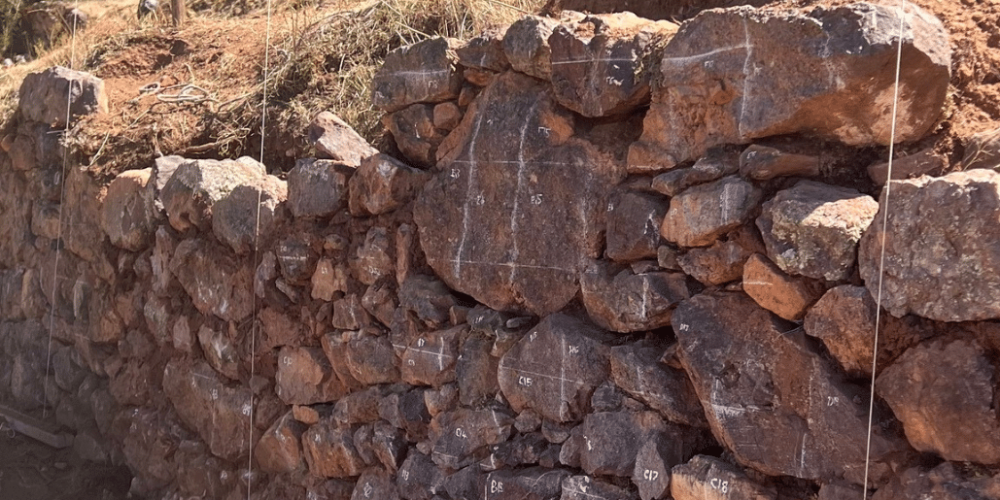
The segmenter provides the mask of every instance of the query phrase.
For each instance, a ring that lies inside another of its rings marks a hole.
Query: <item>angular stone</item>
[[[363,327],[371,325],[372,321],[370,317],[363,307],[360,298],[355,294],[348,294],[342,299],[335,301],[333,307],[333,316],[332,323],[335,328],[346,330],[357,330]]]
[[[155,207],[153,189],[146,187],[150,179],[151,169],[125,171],[120,174],[109,184],[102,208],[101,227],[109,237],[112,244],[131,251],[139,251],[148,246],[157,224],[158,212]]]
[[[747,220],[756,208],[762,197],[761,189],[733,175],[713,182],[693,187],[672,198],[669,209],[660,228],[661,235],[668,241],[684,247],[709,246],[720,236],[739,226]]]
[[[394,247],[386,229],[382,227],[372,227],[366,234],[363,244],[357,248],[356,252],[351,257],[349,262],[353,276],[359,281],[366,285],[371,285],[383,277],[392,275],[394,268],[395,260],[392,254]]]
[[[400,429],[383,422],[375,423],[371,445],[375,455],[378,460],[387,470],[395,472],[399,469],[406,455],[408,449],[408,445],[405,433]]]
[[[863,487],[844,482],[833,482],[821,485],[818,495],[816,500],[852,500],[864,494]]]
[[[651,500],[665,497],[670,491],[671,469],[676,464],[672,463],[676,458],[672,454],[669,448],[662,446],[665,440],[658,439],[643,443],[636,457],[635,465],[632,476],[632,483],[638,488],[640,499],[645,500]]]
[[[764,181],[779,177],[814,177],[820,175],[820,161],[819,157],[801,154],[789,153],[776,148],[759,145],[751,145],[740,155],[740,173],[743,177],[760,181]]]
[[[295,233],[278,242],[274,251],[281,276],[290,282],[304,284],[310,281],[315,270],[315,266],[318,258],[312,247],[313,237],[308,233]]]
[[[277,420],[262,435],[256,446],[254,455],[258,465],[264,472],[275,473],[289,473],[299,469],[304,466],[301,444],[301,437],[307,427],[293,417],[292,412],[288,412]]]
[[[753,481],[740,469],[717,458],[703,455],[698,455],[685,464],[672,468],[670,494],[676,500],[714,500],[735,499],[774,500],[778,498],[777,492],[773,486],[764,486]]]
[[[920,500],[924,499],[947,500],[977,499],[992,500],[1000,497],[1000,475],[990,476],[990,472],[982,471],[978,473],[960,469],[957,464],[945,462],[930,470],[919,467],[909,469],[898,475],[887,485],[881,488],[872,496],[872,500]]]
[[[729,175],[736,174],[739,170],[739,159],[737,155],[729,150],[721,148],[712,148],[707,151],[705,156],[698,159],[692,167],[674,169],[656,176],[651,183],[651,188],[660,193],[672,197],[679,194],[688,188],[697,185],[718,180]],[[639,171],[633,173],[642,173]]]
[[[620,332],[648,331],[670,324],[670,317],[676,304],[690,297],[685,275],[678,273],[654,272],[634,274],[628,269],[616,273],[616,267],[605,264],[582,274],[580,279],[583,302],[591,319],[598,325],[611,331]]]
[[[232,380],[239,380],[239,360],[235,345],[224,333],[216,331],[203,324],[198,333],[197,338],[207,361],[220,374]]]
[[[599,256],[608,193],[621,177],[623,170],[589,143],[571,137],[572,116],[557,107],[542,82],[514,73],[505,73],[488,86],[449,139],[455,138],[454,148],[440,161],[441,172],[425,186],[414,208],[414,219],[420,231],[419,239],[429,264],[447,285],[496,310],[518,310],[543,315],[562,309],[579,291],[577,276],[591,258]],[[547,234],[544,246],[536,235]]]
[[[378,401],[378,413],[379,417],[395,427],[406,431],[406,438],[410,441],[416,442],[423,441],[427,438],[428,430],[431,420],[431,416],[425,403],[425,389],[414,389],[399,393],[389,394]]]
[[[204,232],[211,232],[213,223],[212,218],[213,208],[216,203],[227,196],[239,186],[251,186],[266,174],[265,166],[248,157],[243,157],[237,160],[187,160],[179,165],[160,192],[160,197],[171,226],[178,231],[184,231],[193,227]]]
[[[885,241],[885,259],[882,307],[898,318],[910,312],[936,321],[974,321],[1000,318],[1000,275],[995,271],[1000,264],[1000,247],[994,244],[1000,231],[1000,174],[990,170],[976,169],[935,178],[924,177],[905,181],[892,181],[888,231],[884,225],[881,211],[861,240],[858,252],[860,274],[873,296],[877,295],[883,237]],[[884,197],[879,205],[885,207]]]
[[[429,456],[416,451],[411,451],[398,471],[396,482],[402,497],[407,500],[431,500],[432,496],[444,491],[444,483],[447,475],[439,469]]]
[[[318,158],[338,161],[356,169],[366,157],[379,153],[349,125],[338,116],[328,111],[324,111],[317,114],[311,122],[307,132],[309,142],[315,147]]]
[[[455,383],[450,384],[446,384],[435,390],[430,390],[424,391],[424,403],[430,416],[432,417],[438,414],[455,409],[458,405],[459,401],[459,392]]]
[[[429,430],[429,438],[432,444],[432,458],[435,463],[447,469],[457,470],[485,458],[489,453],[489,447],[505,441],[510,437],[514,420],[513,416],[505,412],[494,409],[475,410],[462,408],[452,411],[439,414],[431,422]]]
[[[63,212],[62,221],[62,235],[66,250],[93,264],[94,271],[106,281],[110,281],[113,269],[103,248],[106,236],[102,231],[98,230],[101,225],[101,197],[105,187],[83,167],[69,168],[66,173],[64,205],[74,209]]]
[[[372,499],[385,500],[400,500],[400,493],[392,476],[386,471],[372,468],[365,471],[359,478],[350,500],[368,500]]]
[[[385,128],[390,131],[398,149],[409,162],[418,167],[429,168],[434,166],[439,155],[438,150],[447,135],[447,131],[437,128],[434,121],[434,106],[430,104],[414,104],[384,116],[382,121]]]
[[[478,36],[470,39],[461,47],[456,50],[460,63],[463,67],[496,72],[503,72],[510,68],[510,64],[504,52],[503,41],[504,33],[499,30],[488,30]]]
[[[310,472],[316,476],[331,478],[342,478],[359,476],[366,467],[355,446],[353,436],[356,429],[336,427],[332,422],[325,420],[310,427],[302,436],[303,451]]]
[[[449,101],[435,105],[433,111],[433,123],[436,128],[447,130],[452,130],[460,123],[463,113],[457,104]]]
[[[123,410],[114,417],[115,427],[123,431],[122,453],[126,464],[137,473],[132,487],[149,492],[166,486],[176,479],[177,466],[169,459],[179,446],[181,440],[190,435],[171,413],[146,407]],[[181,437],[171,435],[175,432]]]
[[[562,494],[559,500],[633,500],[637,498],[635,494],[606,482],[594,479],[588,476],[573,476],[565,478],[562,482]]]
[[[174,359],[167,363],[163,373],[163,391],[173,405],[182,421],[197,432],[215,456],[232,461],[244,456],[248,451],[248,444],[254,440],[247,425],[247,419],[253,408],[252,394],[248,389],[241,387],[227,387],[207,363]]]
[[[670,367],[659,362],[664,349],[649,341],[645,340],[611,348],[611,376],[614,383],[627,393],[657,411],[670,421],[694,427],[707,427],[704,412],[687,376],[682,370]]]
[[[387,279],[383,279],[376,282],[369,286],[361,300],[363,308],[383,325],[391,325],[393,321],[393,317],[398,305],[398,301],[392,286]]]
[[[877,393],[888,402],[898,419],[902,422],[908,440],[917,451],[935,453],[947,460],[988,464],[1000,464],[1000,427],[997,410],[992,403],[996,387],[996,368],[979,345],[972,341],[957,340],[925,343],[909,349],[878,376]]]
[[[398,296],[401,307],[413,312],[426,325],[432,328],[443,328],[449,321],[452,308],[460,305],[459,301],[442,282],[430,276],[413,274],[403,281],[398,292]]]
[[[19,110],[24,120],[44,123],[54,128],[63,128],[67,126],[67,117],[72,121],[81,116],[108,112],[108,97],[104,90],[104,81],[88,73],[76,71],[59,66],[55,66],[39,72],[31,73],[25,76],[19,90]]]
[[[349,390],[331,369],[329,361],[321,349],[314,347],[287,347],[282,348],[278,357],[277,373],[275,379],[277,395],[287,404],[304,405],[334,401],[346,395]]]
[[[237,186],[227,195],[218,200],[213,207],[212,231],[218,240],[228,245],[238,255],[246,255],[263,246],[270,240],[269,236],[284,222],[284,203],[287,198],[287,183],[270,174],[256,179],[252,184]]]
[[[628,192],[613,200],[608,204],[607,227],[605,256],[616,261],[631,261],[651,258],[655,257],[660,241],[659,228],[667,209],[666,202],[646,194]]]
[[[455,365],[459,356],[459,343],[468,331],[467,326],[463,325],[446,330],[428,333],[410,340],[407,345],[395,346],[400,352],[400,370],[403,382],[412,385],[429,385],[437,388],[456,379]]]
[[[935,152],[931,147],[909,155],[895,158],[892,163],[892,180],[898,180],[918,177],[922,175],[935,175],[943,171],[948,162],[942,154]],[[889,175],[887,162],[873,164],[868,166],[867,171],[869,176],[876,185],[883,186],[887,181]],[[962,170],[969,170],[970,167],[963,164]],[[967,146],[967,156],[971,149]]]
[[[429,173],[410,167],[386,154],[375,154],[364,159],[349,182],[349,208],[352,215],[356,217],[382,214],[396,209],[411,201],[430,177]]]
[[[824,291],[821,286],[802,278],[791,277],[786,274],[767,258],[759,254],[753,254],[745,264],[742,284],[744,292],[756,301],[760,306],[789,321],[798,321],[804,317],[809,307],[821,297]]]
[[[633,476],[636,460],[643,445],[648,442],[655,442],[670,456],[666,459],[673,464],[682,463],[692,455],[700,436],[689,429],[665,422],[658,413],[647,411],[639,412],[624,411],[593,413],[587,416],[579,429],[583,445],[580,450],[580,465],[583,470],[592,475],[609,475],[625,477]]]
[[[677,262],[680,268],[688,275],[693,277],[703,284],[709,286],[715,286],[743,278],[745,264],[753,252],[732,238],[730,239],[717,241],[708,247],[696,247],[690,249],[682,255],[677,256]]]
[[[393,351],[393,347],[387,337],[370,335],[362,332],[353,333],[347,345],[346,354],[347,366],[352,376],[363,385],[371,385],[396,382],[400,380],[400,373],[397,367],[397,359]]]
[[[462,77],[457,66],[458,57],[454,50],[463,44],[455,39],[436,37],[410,45],[404,46],[394,50],[387,55],[382,66],[373,78],[372,85],[373,104],[386,112],[392,112],[414,103],[431,102],[441,102],[457,98],[461,89]]]
[[[20,123],[8,151],[12,169],[22,171],[47,170],[53,167],[59,168],[65,151],[61,143],[64,128],[52,127],[44,123],[30,122]]]
[[[201,239],[188,239],[178,245],[169,265],[171,271],[191,298],[195,307],[203,314],[213,314],[227,321],[239,321],[245,318],[252,312],[251,281],[250,270],[238,263]]]
[[[498,379],[501,391],[516,412],[533,409],[544,418],[557,422],[577,421],[587,412],[590,398],[594,390],[610,374],[609,348],[600,341],[603,332],[570,316],[557,314],[545,318],[529,333],[519,340],[500,360],[498,371]]]
[[[229,464],[211,455],[203,443],[193,440],[186,440],[181,442],[172,458],[177,465],[177,485],[182,493],[192,495],[203,495],[218,498],[235,489],[237,478]]]
[[[770,475],[788,475],[806,479],[828,480],[841,477],[860,484],[865,476],[866,441],[868,417],[854,402],[855,398],[866,399],[864,388],[846,383],[831,364],[803,341],[803,337],[745,296],[731,293],[703,293],[681,304],[674,313],[673,326],[679,342],[679,360],[688,374],[703,405],[713,434],[743,464]],[[870,484],[883,484],[897,460],[905,459],[906,445],[893,430],[875,426],[871,439]],[[757,438],[763,435],[770,436],[766,441]]]
[[[658,49],[662,48],[677,31],[678,26],[668,21],[652,21],[638,17],[629,12],[587,16],[577,22],[561,24],[554,29],[549,37],[551,78],[556,100],[562,105],[587,117],[600,117],[625,113],[649,102],[652,60]]]
[[[540,433],[519,434],[493,448],[493,452],[488,459],[483,461],[483,465],[486,470],[496,470],[504,468],[513,468],[528,465],[537,465],[544,455],[548,454],[554,448],[552,444],[548,443]]]
[[[455,368],[459,391],[459,400],[464,405],[473,406],[481,402],[492,398],[500,392],[500,388],[497,375],[499,360],[490,354],[493,342],[484,335],[478,333],[467,336],[462,344],[459,357]]]
[[[890,142],[897,45],[894,40],[902,18],[906,24],[901,79],[900,109],[911,110],[898,117],[895,141],[914,141],[926,135],[940,116],[950,78],[951,56],[948,35],[940,21],[911,3],[903,9],[866,3],[800,12],[769,9],[734,9],[705,12],[685,25],[663,51],[657,90],[653,92],[652,105],[644,123],[642,138],[630,149],[629,164],[665,169],[700,156],[714,145],[746,143],[761,137],[802,133],[855,146],[886,145]]]
[[[333,300],[335,292],[346,292],[348,285],[347,281],[348,277],[343,267],[334,267],[332,259],[323,258],[318,261],[313,275],[311,279],[311,294],[311,298],[330,302],[329,301]]]
[[[559,20],[550,18],[528,15],[508,26],[503,38],[504,53],[513,70],[542,80],[550,80],[552,75],[551,60],[551,48],[548,41],[554,30],[559,24]]]
[[[563,481],[571,475],[569,471],[561,469],[552,469],[540,467],[534,467],[520,470],[500,470],[487,474],[483,500],[546,500],[554,498],[561,493]]]
[[[775,197],[764,204],[762,212],[756,223],[762,234],[769,258],[787,273],[832,281],[847,279],[853,270],[858,242],[875,217],[880,206],[874,199],[849,188],[832,186],[812,181],[801,181],[793,187],[779,192]]]
[[[295,166],[288,174],[287,194],[288,208],[295,217],[317,218],[332,215],[344,206],[348,195],[348,181],[354,173],[354,168],[347,164],[332,160],[310,159],[302,159],[297,161]]]

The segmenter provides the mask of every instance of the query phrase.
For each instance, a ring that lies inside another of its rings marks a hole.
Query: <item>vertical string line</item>
[[[68,154],[68,146],[66,142],[70,128],[72,93],[75,80],[70,79],[68,83],[66,119],[63,136],[62,166],[59,179],[60,185],[60,196],[58,208],[58,224],[55,254],[54,258],[52,282],[49,304],[48,339],[47,343],[46,366],[43,381],[43,419],[47,417],[49,408],[48,393],[51,364],[56,299],[59,277],[58,268],[62,245],[62,237],[64,206],[67,180]],[[77,27],[79,0],[75,1],[71,32],[71,55],[68,69],[72,70],[75,65],[75,42]]]
[[[906,13],[904,4],[900,2],[899,10],[900,20],[897,47],[894,92],[889,150],[889,155],[885,188],[881,241],[878,283],[876,301],[876,318],[874,332],[871,374],[869,409],[866,444],[864,481],[862,490],[863,500],[867,500],[868,483],[870,468],[871,447],[875,394],[877,359],[879,342],[881,307],[883,292],[884,272],[886,248],[886,236],[888,229],[889,202],[891,193],[893,160],[899,93],[899,85],[901,65],[901,56]]]
[[[255,288],[256,278],[256,268],[259,251],[259,242],[261,207],[264,185],[262,182],[258,187],[255,222],[254,247],[250,282],[252,301],[251,341],[250,360],[251,364],[250,383],[250,407],[248,419],[249,432],[248,436],[248,449],[247,499],[250,500],[252,489],[253,453],[253,429],[254,405],[253,380],[255,373],[256,339],[258,327],[257,297]],[[263,74],[260,135],[261,139],[259,158],[260,163],[264,165],[267,109],[267,90],[269,67],[269,59],[272,9],[271,0],[267,0],[267,12]]]

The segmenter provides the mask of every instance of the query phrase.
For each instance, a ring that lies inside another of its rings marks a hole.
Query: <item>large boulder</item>
[[[722,500],[731,498],[751,500],[772,500],[778,498],[777,492],[773,486],[765,486],[753,481],[740,468],[716,458],[703,455],[698,455],[685,464],[675,466],[671,471],[670,494],[676,500]]]
[[[160,192],[160,196],[171,226],[179,232],[192,228],[207,232],[212,231],[212,220],[213,206],[239,186],[248,186],[253,184],[266,174],[265,166],[247,156],[236,160],[188,160],[178,166]]]
[[[455,49],[461,46],[461,42],[454,39],[437,37],[393,50],[386,57],[383,65],[375,75],[372,82],[373,95],[372,99],[375,106],[385,111],[395,111],[414,103],[439,102],[457,98],[461,89],[462,77],[457,65],[458,58]]]
[[[260,247],[262,236],[266,241],[284,219],[284,203],[287,198],[287,183],[270,174],[258,178],[252,184],[238,186],[214,205],[213,210],[212,225],[213,233],[218,240],[226,244],[238,255],[246,255]]]
[[[332,160],[303,159],[296,162],[295,167],[288,173],[287,196],[289,209],[295,217],[325,217],[333,214],[344,206],[348,196],[348,181],[355,172],[354,168],[344,163]]]
[[[828,480],[842,477],[852,482],[861,483],[865,476],[868,417],[855,403],[855,398],[868,399],[863,388],[849,384],[826,359],[803,342],[803,336],[743,295],[731,293],[700,294],[681,304],[674,313],[673,328],[678,336],[680,361],[690,376],[716,438],[732,452],[738,462],[770,475],[787,475],[810,480]],[[876,425],[871,438],[871,481],[881,485],[890,476],[894,463],[908,447],[900,437]]]
[[[492,81],[449,139],[461,138],[439,164],[441,172],[426,185],[414,208],[414,219],[420,231],[420,242],[429,264],[447,285],[497,310],[520,310],[545,315],[562,309],[579,291],[578,276],[592,258],[599,257],[608,193],[621,178],[624,170],[584,141],[572,138],[573,118],[553,102],[550,91],[540,81],[509,72]]]
[[[808,12],[739,8],[705,11],[685,24],[664,50],[660,66],[660,75],[644,125],[642,139],[630,148],[629,165],[645,166],[647,170],[668,169],[684,161],[693,160],[715,145],[749,142],[757,138],[788,134],[803,133],[856,146],[889,144],[891,134],[898,33],[901,22],[905,23],[900,74],[899,115],[895,129],[895,141],[916,141],[928,132],[941,114],[950,78],[951,53],[947,33],[940,21],[909,2],[900,7],[859,3],[833,8],[817,8]]]
[[[58,65],[37,73],[31,73],[24,77],[19,93],[19,109],[24,119],[45,124],[55,128],[65,128],[68,120],[72,121],[79,116],[108,112],[108,97],[104,90],[104,81],[88,73],[75,71]]]
[[[881,199],[879,214],[861,240],[858,252],[860,273],[872,295],[877,296],[881,274],[884,278],[881,306],[897,317],[910,313],[939,321],[973,321],[1000,318],[1000,247],[995,243],[1000,235],[1000,174],[990,170],[977,169],[965,172],[958,172],[939,178],[923,177],[913,180],[891,181],[891,200]],[[884,275],[881,272],[881,253],[883,239],[885,243]],[[888,210],[888,228],[883,224],[884,210]]]
[[[756,222],[761,231],[769,258],[784,271],[790,274],[834,281],[847,279],[853,271],[858,241],[873,220],[880,206],[874,199],[849,188],[838,187],[811,181],[801,181],[791,188],[779,192],[775,197],[764,204],[761,215]]]
[[[878,394],[887,401],[903,425],[909,442],[919,451],[934,453],[947,460],[988,464],[1000,464],[1000,414],[994,404],[997,383],[996,368],[982,348],[973,341],[956,340],[951,342],[936,341],[919,345],[908,350],[880,375],[877,382]]]

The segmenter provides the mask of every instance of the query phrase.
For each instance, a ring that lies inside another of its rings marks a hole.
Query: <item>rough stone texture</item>
[[[242,387],[227,387],[207,363],[173,360],[166,364],[163,375],[163,390],[184,423],[199,434],[214,455],[227,460],[237,460],[248,452],[248,444],[253,438],[247,425],[247,417],[251,414],[253,403],[249,389]]]
[[[762,198],[762,191],[752,184],[733,175],[713,182],[696,186],[689,189],[671,199],[669,209],[660,228],[660,233],[666,240],[681,246],[688,247],[709,246],[720,236],[739,226],[753,214]]]
[[[178,166],[160,192],[160,198],[166,211],[171,226],[178,231],[184,231],[192,227],[202,231],[211,231],[213,206],[239,186],[247,186],[252,185],[266,174],[265,166],[248,157],[243,157],[238,160],[188,160]]]
[[[104,81],[88,73],[76,71],[59,66],[55,66],[40,72],[30,73],[25,76],[19,91],[19,110],[24,120],[44,123],[54,128],[64,128],[67,124],[67,117],[71,121],[80,116],[108,112],[108,98],[104,90]]]
[[[255,459],[261,470],[271,473],[287,473],[292,472],[304,466],[300,439],[307,427],[293,418],[292,413],[288,412],[277,420],[262,435],[255,448]]]
[[[60,143],[64,130],[60,130],[43,123],[28,122],[19,124],[16,135],[14,135],[8,151],[12,169],[22,171],[31,171],[37,169],[61,168],[64,149]]]
[[[302,159],[296,162],[295,167],[288,173],[287,194],[288,206],[294,217],[324,217],[334,214],[345,205],[348,191],[348,180],[354,173],[354,169],[347,164],[331,160]]]
[[[744,265],[744,270],[742,286],[744,291],[762,307],[789,321],[797,321],[803,318],[811,305],[817,301],[823,294],[822,287],[804,279],[789,276],[783,272],[776,265],[760,254],[753,254]]]
[[[203,314],[213,314],[227,321],[240,321],[252,313],[251,280],[250,270],[234,261],[216,248],[201,240],[189,238],[178,245],[169,263],[169,270],[177,279],[191,298],[196,308]]]
[[[775,148],[758,145],[751,145],[740,155],[740,174],[744,177],[759,181],[763,181],[781,177],[814,177],[820,175],[820,161],[819,157],[807,155],[790,153]]]
[[[158,212],[155,207],[152,186],[147,187],[150,180],[151,169],[125,171],[118,175],[108,186],[101,213],[101,227],[109,237],[112,244],[130,251],[139,251],[148,246],[157,224]]]
[[[461,42],[454,39],[437,37],[393,50],[386,57],[383,65],[376,74],[372,83],[374,105],[387,112],[395,111],[415,103],[440,102],[457,98],[461,89],[462,77],[456,65],[458,57],[454,49],[461,46]]]
[[[621,176],[622,170],[584,141],[569,138],[572,117],[557,109],[541,82],[508,72],[488,86],[455,133],[465,141],[440,162],[441,172],[427,184],[414,209],[414,219],[420,231],[420,242],[429,263],[447,285],[497,310],[519,310],[545,315],[563,308],[578,292],[578,274],[599,251],[608,192]],[[546,233],[544,245],[536,235]]]
[[[607,246],[604,252],[607,258],[617,261],[628,261],[655,258],[660,240],[659,228],[666,212],[666,203],[652,196],[640,193],[628,192],[612,200],[608,205],[607,226]]]
[[[942,154],[935,152],[931,147],[909,155],[895,158],[892,163],[892,180],[898,180],[918,177],[922,175],[936,175],[944,170],[948,162]],[[888,162],[883,162],[870,165],[867,169],[868,175],[877,185],[881,186],[885,184],[888,178]],[[967,149],[967,158],[974,146],[969,145]],[[970,166],[963,165],[962,170],[969,170]]]
[[[754,251],[733,238],[729,239],[717,241],[708,247],[692,248],[676,258],[678,266],[688,275],[709,286],[719,285],[742,278],[745,264]]]
[[[654,169],[667,169],[703,154],[707,148],[721,144],[746,143],[758,138],[799,132],[856,146],[888,144],[890,138],[895,75],[896,41],[902,11],[894,7],[857,3],[851,5],[805,12],[741,9],[707,11],[684,25],[663,51],[660,80],[644,123],[642,139],[630,148],[629,164]],[[895,139],[912,142],[927,133],[940,115],[949,83],[951,58],[948,35],[940,21],[912,4],[906,4],[899,110]]]
[[[761,485],[753,481],[740,469],[719,459],[699,454],[685,464],[674,467],[671,474],[670,495],[676,500],[721,500],[728,499],[751,500],[773,500],[778,498],[775,488]]]
[[[400,353],[400,370],[403,382],[413,385],[429,385],[437,388],[456,379],[456,363],[459,356],[459,344],[463,335],[469,330],[463,325],[446,330],[424,334],[412,340],[406,345],[395,345]]]
[[[559,20],[547,17],[531,16],[525,16],[508,27],[503,38],[503,44],[505,55],[513,70],[543,80],[550,80],[552,75],[550,37],[553,31],[559,24]]]
[[[671,469],[674,465],[673,460],[675,459],[668,446],[663,446],[665,439],[657,439],[643,443],[636,458],[634,470],[632,476],[632,483],[637,487],[641,500],[651,500],[666,497],[670,490]]]
[[[486,70],[493,72],[503,72],[510,68],[510,64],[504,52],[503,41],[504,33],[500,30],[488,30],[483,33],[468,40],[465,45],[455,50],[461,65],[467,68]]]
[[[355,168],[366,158],[379,152],[373,147],[352,128],[338,116],[328,111],[322,111],[314,117],[307,131],[309,142],[315,147],[318,158],[338,161]]]
[[[372,285],[384,277],[391,276],[395,262],[391,254],[393,248],[387,229],[380,227],[372,227],[366,234],[362,245],[358,247],[356,251],[349,260],[350,267],[354,278],[366,285]]]
[[[553,469],[541,467],[532,467],[527,469],[517,470],[503,470],[492,472],[486,476],[483,500],[545,500],[554,498],[561,494],[563,481],[572,474],[568,471],[561,469]]]
[[[669,465],[679,464],[691,457],[699,436],[687,428],[665,422],[658,413],[647,411],[634,412],[624,411],[622,412],[599,412],[588,414],[580,428],[579,439],[583,440],[580,452],[580,467],[589,474],[632,477],[638,455],[646,442],[656,442],[667,452]]]
[[[632,500],[636,498],[635,494],[609,483],[599,480],[595,480],[588,476],[573,476],[565,478],[562,482],[562,494],[559,500]]]
[[[239,380],[239,359],[234,344],[224,333],[216,331],[202,324],[198,332],[197,338],[207,361],[220,374],[232,380]]]
[[[566,422],[578,420],[587,412],[591,395],[596,387],[610,374],[609,348],[600,342],[601,331],[570,316],[558,314],[544,318],[538,325],[522,338],[501,358],[498,370],[498,378],[501,391],[516,412],[532,409],[544,418],[557,422]]]
[[[447,469],[456,470],[481,460],[489,454],[489,446],[496,445],[506,440],[510,437],[514,420],[512,416],[505,412],[494,409],[476,410],[461,408],[456,410],[439,414],[431,422],[429,430],[429,438],[432,444],[432,458],[435,463]]]
[[[387,155],[376,154],[364,159],[349,183],[349,207],[351,215],[357,217],[382,214],[394,210],[411,201],[431,176],[427,173],[410,167]]]
[[[967,471],[963,471],[953,463],[945,462],[930,470],[917,467],[909,469],[896,476],[889,484],[880,489],[872,496],[872,500],[921,500],[931,498],[937,500],[953,500],[972,499],[993,500],[1000,497],[1000,475],[990,476],[990,473],[971,474]]]
[[[237,186],[227,195],[216,202],[213,207],[212,226],[213,233],[218,240],[228,245],[238,256],[252,253],[255,247],[261,247],[261,238],[266,238],[276,230],[283,222],[284,209],[283,204],[287,198],[287,183],[274,176],[268,175],[256,180],[253,184]]]
[[[882,307],[898,318],[909,313],[940,321],[970,321],[1000,318],[1000,274],[994,271],[1000,264],[1000,247],[994,244],[1000,234],[1000,174],[989,170],[978,169],[937,178],[924,177],[906,181],[892,181],[892,205],[888,220],[888,229],[882,224],[883,215],[881,211],[862,239],[858,252],[860,274],[872,294],[877,294],[880,258],[883,236],[886,244]],[[879,206],[886,205],[883,197]]]
[[[1000,463],[1000,427],[997,410],[993,404],[997,383],[996,368],[979,345],[972,341],[957,340],[925,343],[908,350],[880,374],[877,383],[877,393],[887,401],[903,425],[908,440],[918,451],[935,453],[947,460],[996,464]]]
[[[434,119],[435,105],[416,103],[384,116],[382,121],[385,128],[390,131],[398,149],[409,162],[419,167],[426,168],[434,166],[439,155],[438,149],[445,140],[448,131],[437,128]]]
[[[353,434],[356,429],[336,427],[328,419],[310,427],[302,436],[303,450],[310,473],[321,477],[340,478],[359,476],[366,466],[354,444]]]
[[[743,295],[731,293],[700,294],[681,304],[673,316],[673,328],[678,337],[680,361],[691,378],[715,437],[730,450],[739,462],[771,475],[788,475],[806,479],[827,480],[841,477],[859,484],[864,478],[867,417],[854,403],[854,397],[865,398],[862,388],[845,383],[832,366],[803,342],[801,333],[797,333]],[[871,479],[876,485],[884,483],[897,456],[907,446],[894,433],[875,426],[871,444]]]
[[[665,45],[677,30],[677,25],[667,21],[656,22],[638,17],[630,12],[606,15],[588,16],[574,23],[567,23],[556,26],[547,41],[550,47],[550,76],[556,99],[560,104],[587,117],[600,117],[624,113],[648,102],[650,93],[651,63],[655,53]]]
[[[646,340],[611,348],[611,378],[614,383],[628,394],[657,411],[667,419],[672,422],[695,427],[707,427],[704,411],[686,374],[681,370],[673,368],[659,362],[664,350],[661,346]]]
[[[376,336],[361,331],[351,334],[346,347],[346,364],[351,376],[363,385],[371,385],[397,382],[400,378],[399,370],[396,365],[397,359],[393,352],[393,348],[388,338],[384,336]]]
[[[864,232],[872,222],[879,208],[875,200],[852,189],[832,186],[812,181],[801,181],[791,188],[779,192],[775,197],[764,204],[761,215],[757,220],[767,251],[768,257],[784,271],[790,274],[834,281],[847,279],[852,273],[856,256],[858,242]]]
[[[347,394],[348,389],[332,370],[329,361],[321,349],[314,347],[286,347],[282,348],[278,357],[278,365],[275,377],[276,391],[279,398],[287,404],[304,405],[337,400]]]
[[[715,181],[729,175],[736,174],[740,168],[739,157],[734,152],[720,148],[712,148],[691,167],[674,169],[656,176],[651,183],[651,188],[658,192],[671,197],[678,195],[686,189],[699,184]],[[633,173],[641,173],[641,171],[637,172],[629,171]]]
[[[582,274],[580,279],[583,302],[591,319],[598,325],[609,330],[622,333],[652,330],[670,324],[670,317],[676,304],[690,297],[685,275],[678,273],[654,272],[634,274],[629,270],[619,270],[615,265],[601,264]]]

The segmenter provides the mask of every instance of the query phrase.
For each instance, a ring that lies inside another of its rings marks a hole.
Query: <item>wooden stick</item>
[[[186,19],[186,4],[185,0],[172,0],[172,13],[173,23],[175,27],[181,27],[185,23]]]

